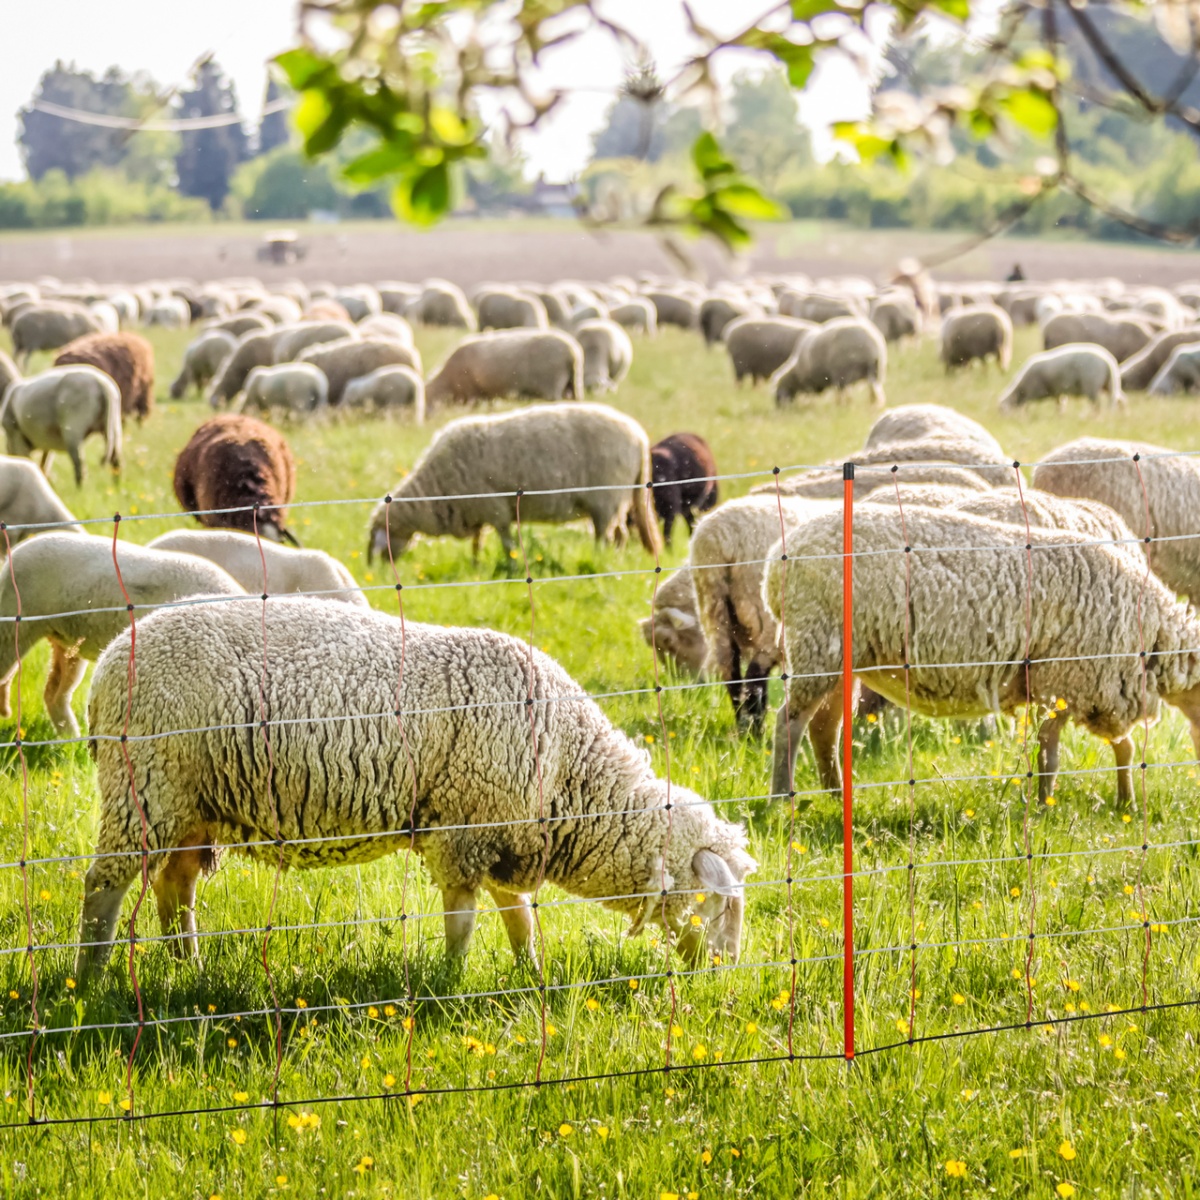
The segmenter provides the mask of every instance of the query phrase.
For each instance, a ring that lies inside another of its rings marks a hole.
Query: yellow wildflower
[[[960,1006],[966,1004],[966,997],[958,992],[952,995],[952,1003]]]
[[[1072,1143],[1068,1140],[1063,1140],[1058,1147],[1058,1155],[1066,1161],[1073,1161],[1076,1157],[1076,1151]]]
[[[955,1178],[963,1178],[967,1173],[967,1166],[965,1162],[951,1159],[945,1162],[944,1168],[948,1176]]]
[[[561,1138],[568,1138],[574,1133],[573,1126],[567,1123],[561,1123],[558,1129],[558,1133]]]
[[[245,1144],[247,1140],[247,1135],[244,1129],[235,1129],[230,1132],[230,1137],[234,1144],[240,1146]]]

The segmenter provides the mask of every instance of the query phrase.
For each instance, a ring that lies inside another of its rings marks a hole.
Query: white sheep
[[[248,375],[242,401],[234,411],[253,413],[265,413],[275,409],[297,416],[319,415],[326,410],[328,403],[328,382],[324,373],[319,367],[307,362],[289,362],[269,367],[255,367]]]
[[[1088,343],[1071,343],[1030,356],[999,400],[1000,409],[1009,409],[1037,399],[1061,399],[1067,396],[1084,396],[1098,406],[1101,392],[1108,392],[1111,406],[1122,405],[1126,402],[1121,385],[1119,365],[1112,354],[1099,345]]]
[[[343,410],[367,409],[378,411],[411,414],[414,424],[423,424],[426,410],[425,385],[419,374],[410,367],[399,365],[387,365],[348,381],[343,389],[339,408]]]
[[[44,638],[52,643],[52,662],[44,693],[47,714],[61,736],[76,737],[79,732],[70,701],[90,662],[130,623],[127,602],[136,605],[134,617],[140,621],[145,606],[166,604],[197,594],[243,595],[243,590],[228,573],[208,561],[119,541],[117,545],[117,561],[129,602],[118,581],[112,539],[73,532],[47,532],[17,545],[0,577],[0,716],[10,716],[10,686],[24,656]]]
[[[233,334],[223,329],[212,328],[205,331],[186,347],[180,373],[171,384],[169,393],[172,399],[178,400],[183,398],[190,386],[202,394],[237,347],[237,339]]]
[[[200,870],[213,864],[212,845],[266,843],[247,852],[296,867],[362,863],[408,847],[420,854],[443,897],[448,954],[465,955],[475,924],[476,892],[485,886],[497,903],[516,954],[536,954],[530,894],[544,881],[631,917],[631,932],[658,921],[690,959],[703,959],[705,949],[736,962],[743,918],[743,880],[754,868],[742,827],[721,820],[699,795],[655,776],[647,754],[619,731],[556,662],[524,642],[490,630],[429,627],[342,605],[284,598],[259,605],[213,605],[153,614],[137,628],[138,671],[127,723],[129,638],[117,638],[97,667],[88,710],[102,802],[95,858],[86,878],[76,977],[86,978],[108,959],[123,896],[141,868],[141,831],[130,783],[147,818],[146,842],[153,854],[154,886],[164,932],[178,931],[177,952],[196,954],[195,889]],[[266,736],[260,736],[259,672],[265,648]]]
[[[869,384],[875,403],[881,406],[886,402],[883,386],[886,378],[887,350],[883,336],[874,325],[863,319],[845,317],[830,320],[798,340],[791,357],[771,378],[770,385],[778,404],[784,404],[803,394],[818,394],[833,386],[838,392],[840,398],[847,387],[856,382],[865,381]]]
[[[685,566],[674,572],[659,584],[653,596],[653,608],[650,616],[640,619],[639,627],[648,646],[652,646],[663,665],[671,664],[690,677],[701,676],[708,654],[708,648],[700,623],[690,569]]]
[[[1181,392],[1190,394],[1200,389],[1200,345],[1190,343],[1179,345],[1172,351],[1168,360],[1152,380],[1148,390],[1151,395],[1174,395]]]
[[[452,403],[466,403],[513,396],[557,401],[568,395],[579,401],[583,395],[583,353],[575,338],[560,330],[528,330],[508,329],[463,339],[426,382],[426,401],[430,408]]]
[[[186,530],[170,531],[151,541],[147,548],[194,556],[209,560],[224,570],[249,593],[276,595],[294,593],[313,594],[363,607],[369,606],[366,597],[345,565],[321,550],[292,548],[236,530]]]
[[[943,320],[940,353],[946,372],[976,360],[986,364],[988,357],[995,357],[1001,371],[1007,371],[1011,360],[1013,340],[1013,321],[1006,311],[993,304],[985,303],[958,308],[948,312]]]
[[[41,471],[28,458],[0,456],[0,520],[6,527],[9,546],[13,546],[25,539],[41,532],[47,527],[83,532],[83,528],[61,500]],[[0,542],[0,558],[4,552],[3,542]]]
[[[864,450],[872,450],[881,445],[918,442],[934,437],[941,438],[945,437],[976,444],[983,453],[984,459],[999,463],[1011,461],[993,435],[979,423],[952,408],[934,404],[911,404],[884,411],[873,423],[864,444]]]
[[[576,326],[573,333],[583,352],[583,384],[587,391],[606,391],[615,389],[628,373],[632,363],[633,349],[631,340],[623,327],[608,319],[585,320]]]

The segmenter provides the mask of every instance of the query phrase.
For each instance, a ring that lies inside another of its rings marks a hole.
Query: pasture
[[[1193,1068],[1199,1021],[1192,1007],[1128,1013],[1144,1004],[1191,1000],[1198,992],[1196,771],[1185,723],[1172,711],[1150,731],[1147,772],[1146,807],[1118,808],[1108,747],[1074,730],[1065,735],[1056,804],[1026,806],[1023,730],[913,720],[913,776],[925,782],[909,790],[905,715],[894,710],[855,725],[856,941],[859,1050],[891,1046],[846,1065],[841,1054],[841,806],[836,796],[768,806],[770,740],[738,739],[723,688],[666,686],[656,704],[654,662],[635,622],[649,612],[654,564],[639,548],[596,548],[584,527],[524,529],[531,589],[488,534],[476,562],[467,542],[419,540],[398,563],[408,620],[488,626],[534,640],[594,694],[609,717],[649,749],[657,767],[749,823],[754,858],[741,965],[681,976],[654,932],[627,941],[620,918],[547,889],[542,898],[546,983],[543,1011],[536,973],[514,966],[498,917],[484,910],[468,964],[458,973],[443,964],[440,901],[417,863],[397,854],[370,866],[284,876],[266,949],[283,1019],[278,1111],[268,1108],[276,1069],[274,1004],[261,931],[277,883],[271,867],[230,856],[200,895],[203,963],[179,965],[152,939],[134,955],[149,1021],[133,1056],[134,1112],[189,1111],[184,1117],[6,1129],[0,1166],[4,1194],[239,1196],[681,1197],[686,1196],[1189,1196],[1195,1188],[1198,1117]],[[27,783],[7,748],[0,828],[0,1088],[7,1122],[24,1121],[33,989],[23,946],[73,942],[96,818],[93,772],[84,744],[28,748]],[[709,439],[730,498],[783,467],[845,457],[861,446],[874,413],[862,393],[840,408],[830,397],[779,412],[766,389],[735,389],[723,349],[706,352],[699,335],[668,328],[654,342],[636,341],[632,373],[611,400],[658,437],[688,429]],[[123,953],[84,995],[71,978],[71,950],[38,952],[37,1022],[31,1068],[39,1117],[121,1118],[137,1013]],[[378,608],[396,611],[390,571],[365,559],[369,507],[413,462],[444,415],[423,428],[370,419],[288,427],[299,470],[296,534],[346,562]],[[996,368],[945,377],[929,340],[890,355],[888,403],[945,403],[983,422],[1022,461],[1085,432],[1195,448],[1194,401],[1133,398],[1126,412],[1092,411],[1081,401],[1000,415]],[[158,410],[142,427],[129,423],[122,476],[100,470],[89,442],[87,481],[77,492],[61,455],[52,481],[80,518],[123,517],[120,535],[141,542],[192,521],[174,514],[171,465],[207,407],[165,398],[190,334],[150,330],[158,358]],[[23,739],[53,739],[40,699],[49,657],[44,643],[22,668]],[[444,331],[417,331],[427,369],[457,340]],[[917,1038],[1027,1022],[1033,1027],[908,1045],[910,1015]],[[1014,363],[1038,348],[1035,332],[1021,330]],[[687,547],[680,526],[663,567],[681,562]],[[578,1081],[524,1088],[544,1053],[543,1078]],[[816,787],[810,758],[801,757],[796,788]],[[137,927],[150,938],[159,932],[149,903]],[[1033,923],[1031,1010],[1024,976]],[[407,1027],[406,987],[423,999]]]

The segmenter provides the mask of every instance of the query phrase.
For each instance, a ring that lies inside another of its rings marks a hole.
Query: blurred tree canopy
[[[231,179],[237,166],[248,154],[247,136],[239,120],[230,123],[183,132],[180,136],[181,144],[175,160],[179,191],[185,195],[203,198],[214,212],[221,208],[229,191]],[[236,89],[213,60],[207,59],[197,68],[191,89],[180,92],[177,113],[182,119],[231,115],[238,116]]]

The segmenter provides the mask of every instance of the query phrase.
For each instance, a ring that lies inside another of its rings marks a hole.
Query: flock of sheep
[[[79,736],[70,700],[90,660],[98,660],[87,708],[102,801],[96,859],[87,875],[77,972],[86,978],[110,953],[123,898],[150,848],[160,917],[179,954],[196,954],[196,882],[228,844],[294,866],[362,862],[402,848],[419,852],[443,898],[449,952],[466,953],[481,887],[498,902],[514,951],[535,955],[530,895],[545,881],[669,932],[689,957],[737,961],[750,859],[742,826],[722,820],[700,796],[655,776],[649,759],[547,655],[496,631],[414,625],[372,610],[347,568],[325,553],[284,546],[297,469],[284,433],[260,417],[306,420],[330,411],[385,410],[419,423],[431,412],[511,397],[555,403],[468,414],[445,423],[408,474],[377,505],[364,532],[368,552],[396,563],[415,535],[472,539],[495,528],[509,557],[518,523],[589,521],[598,541],[636,538],[654,556],[679,517],[693,530],[684,567],[657,581],[642,633],[664,663],[726,684],[740,728],[763,724],[769,674],[783,668],[786,697],[776,720],[772,794],[793,795],[795,753],[808,735],[823,788],[838,787],[842,657],[842,460],[856,463],[854,668],[866,692],[934,718],[971,718],[1033,707],[1046,715],[1038,730],[1040,795],[1053,793],[1062,725],[1073,719],[1113,745],[1120,799],[1133,798],[1133,728],[1165,702],[1183,711],[1200,746],[1200,624],[1179,597],[1200,596],[1199,464],[1188,455],[1130,442],[1078,439],[1047,455],[1027,481],[985,428],[951,409],[922,404],[881,412],[860,450],[718,505],[717,463],[702,437],[682,431],[654,445],[637,421],[594,399],[621,384],[639,340],[673,324],[727,350],[734,380],[768,381],[778,403],[865,381],[882,405],[889,344],[935,330],[947,372],[992,357],[1009,369],[1014,323],[1040,323],[1046,348],[1020,367],[1000,401],[1187,390],[1200,381],[1200,288],[1129,288],[1116,284],[938,286],[918,270],[903,270],[886,289],[858,280],[763,279],[713,288],[630,279],[482,287],[469,299],[451,283],[265,287],[252,279],[114,290],[25,283],[0,288],[0,307],[14,347],[0,413],[11,457],[0,460],[0,517],[11,553],[0,583],[0,617],[14,632],[0,639],[0,712],[22,657],[43,638],[53,649],[45,709],[61,735]],[[121,417],[152,418],[154,362],[137,323],[198,327],[170,394],[202,393],[219,413],[202,422],[175,462],[175,496],[202,526],[137,546],[111,540],[87,535],[26,455],[68,452],[80,481],[84,439],[102,435],[105,463],[120,464]],[[461,328],[463,338],[426,379],[412,324]],[[30,353],[58,351],[55,367],[23,380]],[[137,676],[130,701],[131,603],[136,613]]]

